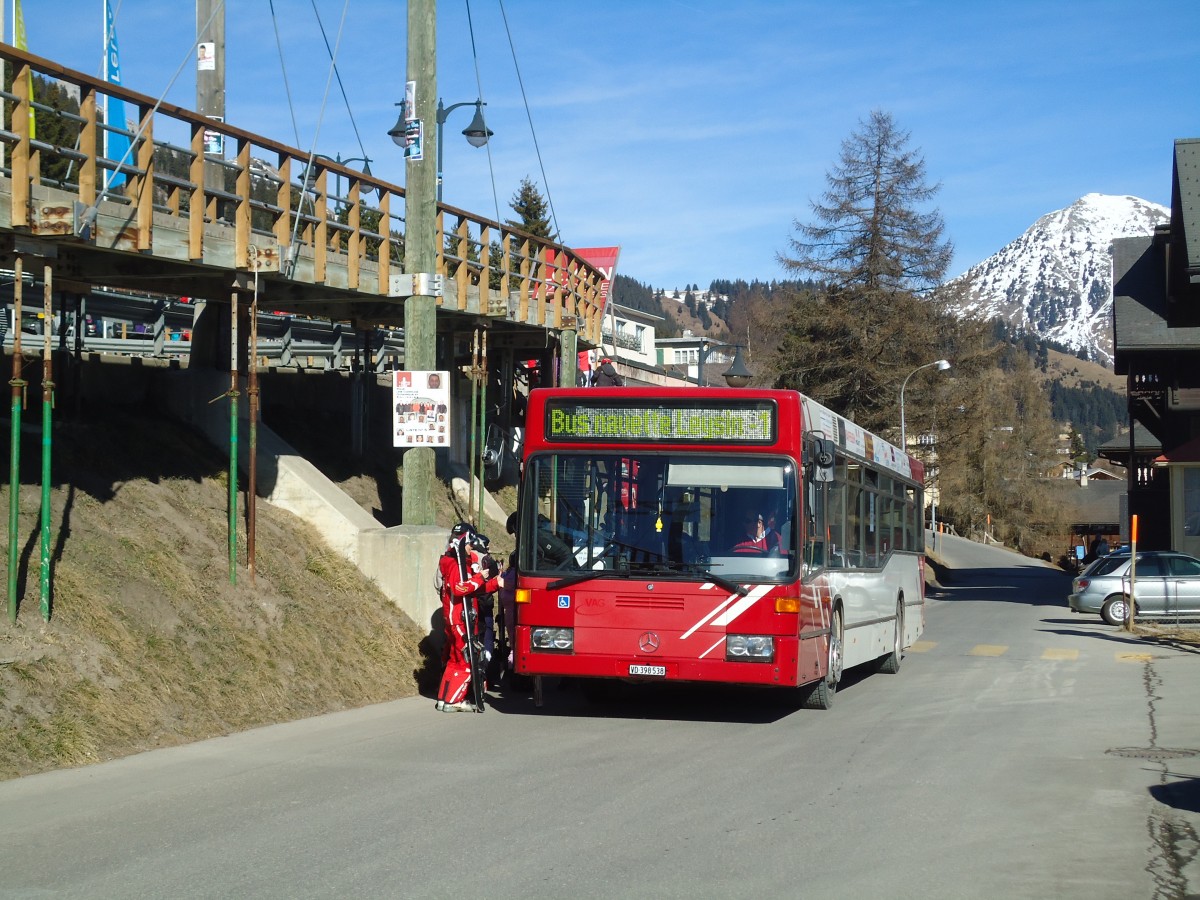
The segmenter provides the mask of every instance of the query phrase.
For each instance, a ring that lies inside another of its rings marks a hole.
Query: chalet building
[[[593,356],[608,356],[628,386],[668,386],[679,383],[658,364],[656,328],[666,319],[662,316],[614,303],[602,322],[602,347],[591,352]]]
[[[1126,376],[1131,430],[1124,438],[1101,447],[1101,455],[1127,468],[1128,513],[1139,518],[1138,546],[1150,549],[1170,548],[1200,556],[1200,139],[1180,139],[1174,145],[1170,221],[1148,237],[1124,238],[1113,241],[1113,311],[1115,372]]]
[[[659,365],[680,383],[703,384],[711,386],[723,386],[727,384],[721,376],[733,363],[736,347],[702,335],[696,336],[687,331],[683,337],[660,339],[657,343]]]

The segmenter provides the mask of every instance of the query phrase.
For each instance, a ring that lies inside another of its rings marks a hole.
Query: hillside
[[[56,428],[53,438],[53,616],[46,625],[39,614],[39,525],[40,433],[25,433],[21,446],[19,614],[15,625],[4,615],[0,642],[0,779],[92,762],[278,722],[412,695],[435,681],[441,662],[421,631],[351,565],[329,551],[306,523],[261,501],[257,506],[256,579],[246,570],[245,525],[239,526],[237,585],[229,584],[227,485],[223,457],[193,433],[150,411],[96,407]],[[362,501],[371,502],[366,477],[354,475]],[[439,520],[455,515],[443,497]],[[7,507],[8,485],[0,491]]]
[[[669,298],[663,298],[660,302],[662,313],[669,322],[673,323],[675,332],[680,336],[684,336],[688,331],[697,336],[706,335],[718,341],[730,341],[730,333],[727,325],[721,320],[715,317],[711,317],[711,327],[705,328],[698,317],[689,310],[682,302]]]
[[[1052,349],[1047,349],[1049,361],[1047,369],[1049,377],[1067,387],[1084,387],[1088,385],[1094,385],[1114,391],[1124,396],[1126,388],[1126,378],[1098,362],[1080,359],[1079,357]]]

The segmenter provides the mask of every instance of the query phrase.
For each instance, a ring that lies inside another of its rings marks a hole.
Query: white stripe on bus
[[[736,594],[729,594],[726,598],[708,613],[681,636],[681,640],[684,640],[691,636],[694,632],[706,624],[707,621],[719,613],[735,599]]]
[[[756,588],[710,623],[714,626],[725,626],[742,614],[770,590],[771,585],[762,585]]]
[[[771,585],[761,585],[755,588],[735,605],[732,611],[727,611],[728,606],[737,599],[737,594],[731,594],[681,636],[681,640],[689,637],[700,628],[707,624],[720,625],[726,624],[746,610],[758,599],[770,590]],[[720,617],[710,623],[714,616]]]

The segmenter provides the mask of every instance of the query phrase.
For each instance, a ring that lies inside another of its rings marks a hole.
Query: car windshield
[[[533,457],[526,463],[519,530],[522,568],[576,581],[598,577],[717,579],[732,583],[781,580],[795,576],[797,482],[792,460],[776,457],[732,457],[678,453],[625,452],[609,454],[546,454]]]

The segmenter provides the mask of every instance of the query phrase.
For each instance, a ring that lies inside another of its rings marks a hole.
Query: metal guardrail
[[[190,333],[196,307],[190,302],[160,297],[98,291],[82,299],[79,311],[58,309],[51,335],[53,349],[68,351],[157,358],[179,358],[191,355]],[[375,328],[360,332],[347,324],[270,312],[259,314],[256,356],[273,366],[335,370],[349,369],[363,348],[362,339],[366,335],[371,358],[365,367],[381,373],[404,366],[404,335],[399,329]],[[38,309],[26,310],[21,339],[23,353],[41,353],[45,346]],[[3,312],[3,344],[7,348],[14,346],[11,305],[0,305]]]

